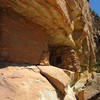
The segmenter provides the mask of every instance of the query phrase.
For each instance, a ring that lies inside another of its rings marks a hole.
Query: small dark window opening
[[[98,42],[98,38],[96,37],[94,37],[94,40],[97,45]]]
[[[100,36],[98,36],[98,41],[96,42],[97,46],[98,48],[100,44]]]
[[[62,61],[61,56],[58,56],[56,59],[55,65],[56,63],[56,65],[61,64]]]
[[[100,45],[100,36],[98,36],[98,41]]]

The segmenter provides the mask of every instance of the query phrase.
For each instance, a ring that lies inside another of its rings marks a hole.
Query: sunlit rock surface
[[[72,89],[69,85],[70,85],[70,79],[66,73],[61,69],[57,68],[53,66],[47,66],[42,68],[42,66],[38,66],[38,69],[37,66],[33,66],[21,65],[20,66],[15,64],[16,65],[8,65],[6,64],[7,67],[2,69],[0,69],[0,100],[6,100],[8,99],[19,100],[23,99],[21,100],[72,100],[72,99],[69,98],[74,98],[73,100],[75,100],[75,94]],[[5,63],[4,65],[0,65],[1,66],[5,66]],[[68,97],[69,99],[65,99]],[[50,72],[47,71],[50,70]],[[55,74],[56,73],[58,74]],[[72,96],[74,97],[71,97]]]
[[[91,87],[89,84],[93,77],[92,73],[89,73],[88,68],[86,72],[81,72],[83,71],[80,66],[87,67],[91,67],[95,62],[95,55],[96,47],[95,43],[93,39],[93,25],[92,21],[90,5],[89,4],[89,0],[0,0],[0,69],[0,100],[29,100],[76,100],[76,96],[80,100],[84,100],[85,92],[89,93],[91,89]],[[89,98],[95,95],[91,93]],[[87,92],[88,87],[90,90]],[[9,62],[7,63],[4,62]],[[89,94],[87,97],[88,98]]]

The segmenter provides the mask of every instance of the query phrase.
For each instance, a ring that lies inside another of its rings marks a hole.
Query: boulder
[[[89,80],[89,84],[87,84],[87,86],[84,91],[84,94],[85,100],[99,100],[96,98],[100,98],[100,74],[98,72],[94,77],[94,79],[90,81]]]
[[[16,67],[9,66],[6,68],[0,69],[0,100],[59,100],[58,95],[57,97],[57,93],[55,89],[46,78],[42,76],[39,72],[34,72],[34,71],[27,68],[20,67],[16,66]]]
[[[55,66],[38,66],[38,67],[40,70],[41,74],[45,76],[52,84],[58,88],[58,90],[60,90],[65,96],[65,93],[66,95],[65,90],[70,83],[70,79],[68,75],[66,74],[65,73],[62,69],[54,67]]]

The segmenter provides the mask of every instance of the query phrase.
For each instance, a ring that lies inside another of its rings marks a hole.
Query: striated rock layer
[[[34,24],[31,22],[26,20],[21,16],[13,12],[6,11],[2,10],[0,10],[0,60],[4,61],[5,60],[14,62],[19,63],[23,63],[38,64],[44,59],[42,58],[48,57],[48,47],[45,30],[39,25],[35,24]]]
[[[96,58],[98,63],[100,60],[100,18],[97,14],[96,15],[94,11],[94,14],[92,11],[93,23],[93,31],[94,29],[93,34],[94,32],[93,36],[94,34],[94,39],[97,46],[96,53]]]
[[[76,100],[76,96],[80,100],[85,100],[85,95],[87,100],[96,94],[95,93],[91,93],[89,98],[87,97],[90,95],[87,95],[91,90],[92,84],[89,88],[87,86],[94,76],[90,73],[88,71],[84,71],[84,73],[79,73],[82,71],[80,66],[90,66],[95,63],[95,44],[93,38],[93,32],[91,12],[89,2],[89,0],[0,0],[0,69],[0,100],[58,100]],[[96,92],[97,93],[100,91]]]
[[[49,64],[49,53],[51,54],[51,52],[49,52],[48,54],[49,49],[48,48],[60,47],[64,47],[68,46],[75,50],[76,54],[79,58],[80,64],[86,66],[91,65],[96,62],[95,61],[95,46],[92,34],[92,21],[90,7],[88,0],[29,0],[0,0],[0,8],[1,8],[3,12],[0,11],[0,16],[1,16],[0,20],[2,20],[0,24],[0,30],[1,34],[0,38],[0,59],[3,60],[20,63],[40,64],[41,63],[45,65],[46,64],[44,63]]]

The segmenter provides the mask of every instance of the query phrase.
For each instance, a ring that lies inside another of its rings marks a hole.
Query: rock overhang
[[[46,31],[47,39],[49,47],[63,47],[68,46],[74,49],[77,53],[80,59],[82,66],[85,62],[87,66],[88,65],[92,62],[93,64],[95,61],[95,45],[93,40],[92,31],[92,25],[91,12],[89,2],[86,1],[88,0],[78,0],[80,1],[74,0],[30,0],[30,2],[27,0],[14,0],[16,1],[10,0],[0,0],[0,7],[8,10],[12,10],[17,13],[21,15],[35,24],[37,24],[41,26]],[[91,60],[90,62],[90,58],[91,56]],[[86,54],[88,53],[89,55]]]
[[[7,0],[5,1],[2,0],[0,1],[2,5],[0,5],[0,6],[4,8],[11,9],[25,17],[29,20],[35,23],[41,25],[45,30],[46,28],[48,38],[48,42],[50,46],[69,46],[74,47],[75,45],[74,41],[71,34],[74,29],[74,25],[73,22],[72,22],[68,12],[68,8],[66,6],[66,2],[63,0],[62,2],[58,0],[57,1],[55,0],[54,1],[48,0],[49,1],[41,0],[43,1],[37,0],[31,0],[29,3],[28,0],[21,1],[19,0],[14,1],[10,0]]]

